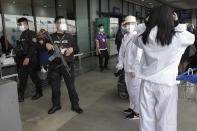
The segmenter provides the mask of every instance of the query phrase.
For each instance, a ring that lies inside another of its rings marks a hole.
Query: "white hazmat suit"
[[[143,50],[144,58],[143,62],[137,75],[138,78],[142,79],[140,95],[140,112],[141,116],[140,121],[140,131],[177,131],[177,110],[178,92],[178,88],[176,82],[176,77],[178,74],[178,66],[183,53],[188,46],[194,43],[194,35],[187,31],[185,24],[179,24],[175,29],[176,32],[172,39],[171,45],[167,46],[161,46],[157,43],[156,38],[158,28],[156,25],[151,31],[149,37],[149,42],[145,45],[142,40],[142,36],[139,36],[145,31],[146,27],[145,24],[139,24],[138,27],[138,34],[135,39],[134,43]]]
[[[125,74],[125,80],[127,88],[127,89],[129,96],[130,105],[129,107],[135,111],[137,113],[139,113],[139,98],[140,86],[141,80],[138,78],[131,78],[131,72],[136,73],[138,71],[142,54],[142,50],[137,47],[133,42],[133,37],[134,37],[133,33],[137,33],[135,32],[131,33],[133,34],[125,34],[125,35],[122,41],[121,47],[120,48],[118,60],[118,64],[117,64],[116,68],[120,70],[124,68]]]

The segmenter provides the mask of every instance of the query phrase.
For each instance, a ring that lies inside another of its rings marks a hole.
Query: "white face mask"
[[[20,25],[19,27],[19,31],[23,32],[24,30],[25,32],[25,28],[24,25]]]
[[[104,32],[104,29],[100,29],[100,32]]]
[[[135,31],[136,25],[126,25],[126,29],[125,27],[126,32],[131,33],[133,33]]]
[[[62,31],[66,31],[67,29],[67,25],[65,24],[60,24],[59,30],[60,29]]]

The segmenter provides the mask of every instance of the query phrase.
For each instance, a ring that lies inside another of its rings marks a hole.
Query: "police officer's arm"
[[[76,43],[72,35],[69,35],[69,38],[71,43],[71,47],[69,49],[68,47],[65,53],[66,53],[66,56],[69,56],[76,51],[77,51],[78,48]]]
[[[71,44],[74,50],[75,55],[76,54],[80,52],[80,50],[76,41],[74,37],[72,35],[71,38],[72,43]]]
[[[29,35],[28,38],[28,44],[27,42],[28,46],[28,50],[27,55],[23,62],[23,65],[26,66],[30,63],[29,62],[32,58],[37,47],[36,41],[37,43],[36,34],[32,32],[33,33],[27,34]]]
[[[29,40],[28,45],[29,43],[28,48],[27,56],[29,59],[33,59],[32,58],[36,50],[36,48],[39,46],[35,43],[37,43],[36,34],[32,32],[29,36]]]

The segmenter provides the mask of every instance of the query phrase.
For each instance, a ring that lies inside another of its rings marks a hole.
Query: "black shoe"
[[[139,114],[138,114],[134,112],[132,112],[132,113],[126,116],[126,119],[130,120],[134,120],[139,119]]]
[[[49,108],[48,114],[52,114],[59,110],[61,110],[61,106],[53,106],[50,110]]]
[[[104,70],[104,68],[100,68],[100,72],[103,72]]]
[[[133,110],[130,108],[126,109],[128,110],[124,110],[125,115],[126,114],[129,114],[133,113]]]
[[[105,67],[105,70],[111,70],[107,67]]]
[[[19,95],[18,98],[19,103],[20,102],[24,102],[24,95]]]
[[[82,109],[79,107],[73,107],[70,109],[78,113],[79,114],[83,113],[83,109]]]
[[[32,100],[36,100],[42,97],[44,95],[41,93],[36,93],[32,98]]]

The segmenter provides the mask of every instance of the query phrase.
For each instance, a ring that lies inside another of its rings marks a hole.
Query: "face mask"
[[[19,26],[19,30],[22,32],[26,30],[25,29],[24,25],[20,25],[22,26]]]
[[[59,30],[60,29],[62,31],[68,30],[67,29],[67,25],[65,24],[60,24]]]
[[[104,32],[104,29],[100,29],[100,32]]]
[[[126,32],[131,33],[135,32],[134,31],[136,26],[134,25],[126,25]]]

